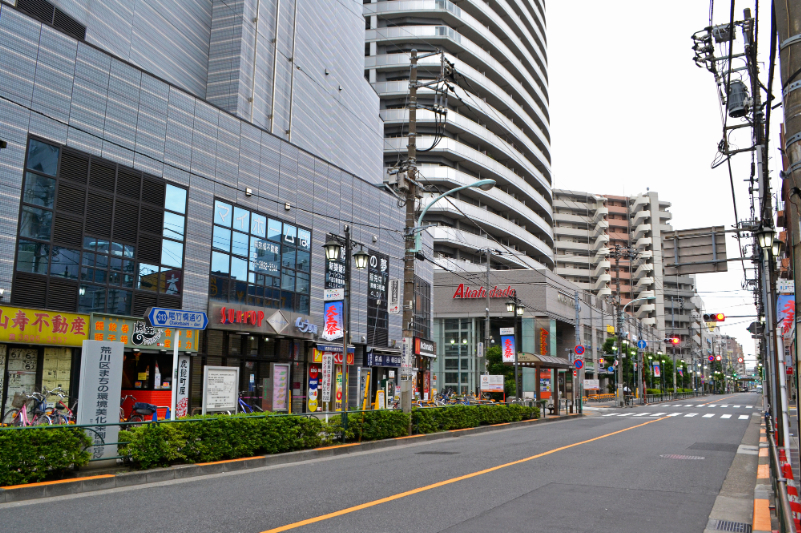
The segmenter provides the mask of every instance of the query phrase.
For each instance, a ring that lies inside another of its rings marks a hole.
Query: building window
[[[287,310],[308,315],[310,306],[311,231],[249,210],[218,199],[214,203],[212,247],[210,262],[209,297],[213,300]]]
[[[12,304],[72,311],[140,315],[149,306],[181,308],[187,191],[158,178],[74,150],[33,138],[29,142],[22,191]]]
[[[430,339],[431,331],[431,285],[423,280],[419,277],[415,275],[414,282],[414,335],[426,339]]]

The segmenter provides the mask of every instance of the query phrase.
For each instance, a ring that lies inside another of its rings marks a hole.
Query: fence
[[[796,533],[795,529],[787,491],[787,481],[783,474],[779,461],[779,454],[777,450],[772,422],[769,415],[766,415],[766,426],[767,440],[769,443],[769,448],[771,479],[776,505],[776,511],[779,523],[781,533]]]

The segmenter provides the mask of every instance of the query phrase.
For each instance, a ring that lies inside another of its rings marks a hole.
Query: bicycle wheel
[[[144,420],[142,416],[138,414],[134,414],[129,418],[128,418],[127,422],[144,422]],[[126,426],[129,427],[131,426]]]
[[[19,409],[11,409],[5,412],[2,422],[3,425],[12,426],[18,426],[20,418],[19,413]]]
[[[49,416],[45,414],[41,414],[41,415],[36,416],[33,421],[33,425],[40,425],[45,426],[52,425],[53,423],[50,416]]]

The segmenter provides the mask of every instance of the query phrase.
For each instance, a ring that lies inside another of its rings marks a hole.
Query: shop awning
[[[569,359],[544,355],[538,355],[530,353],[520,353],[518,356],[518,362],[519,366],[523,366],[530,367],[539,366],[542,368],[548,368],[565,369],[573,367],[568,360]],[[503,363],[512,367],[515,363]]]
[[[318,351],[324,352],[343,353],[343,348],[342,344],[322,344],[319,343],[315,346]],[[355,346],[348,346],[348,353],[355,353]]]

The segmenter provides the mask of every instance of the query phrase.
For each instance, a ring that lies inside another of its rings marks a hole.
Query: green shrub
[[[408,436],[409,415],[399,410],[378,410],[368,412],[348,414],[348,423],[347,440],[363,440],[367,441]],[[341,433],[341,417],[337,416],[329,422],[327,430],[331,438]]]
[[[87,464],[92,454],[87,450],[92,441],[83,430],[65,426],[51,429],[40,428],[0,430],[0,485],[15,485],[59,478],[69,469]]]
[[[416,433],[429,433],[457,429],[463,429],[476,427],[482,424],[494,424],[519,421],[534,418],[539,418],[540,411],[539,407],[529,407],[515,404],[507,405],[486,405],[474,406],[458,405],[436,408],[414,409],[412,413],[413,428]]]

